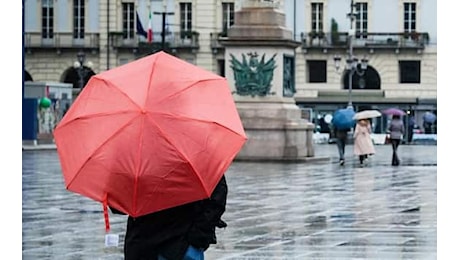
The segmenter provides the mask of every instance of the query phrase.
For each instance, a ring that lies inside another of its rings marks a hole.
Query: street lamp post
[[[346,60],[346,69],[348,72],[349,77],[348,78],[348,103],[347,108],[353,108],[352,99],[352,78],[355,73],[360,76],[363,76],[367,68],[368,61],[365,57],[360,60],[353,55],[353,38],[355,34],[354,25],[355,15],[356,15],[353,11],[355,6],[352,0],[351,0],[350,13],[346,15],[350,20],[350,30],[348,36],[349,37],[348,44],[349,42],[348,56]],[[336,71],[340,70],[341,57],[335,54],[334,61]]]
[[[82,90],[85,85],[85,80],[88,74],[88,70],[86,67],[90,68],[92,67],[92,63],[91,62],[87,62],[85,67],[86,54],[82,51],[79,51],[77,54],[77,61],[74,62],[74,68],[76,69],[78,76],[79,89]]]

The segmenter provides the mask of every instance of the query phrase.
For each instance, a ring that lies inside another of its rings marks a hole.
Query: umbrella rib
[[[67,186],[66,188],[69,189],[69,188],[81,172],[81,170],[88,162],[97,151],[105,144],[109,141],[115,136],[119,133],[128,125],[136,119],[137,119],[137,117],[133,117],[133,118],[123,125],[116,131],[111,135],[100,145],[92,152],[88,154],[90,154],[86,160],[84,162]]]
[[[103,81],[106,81],[107,85],[112,88],[116,89],[118,91],[124,96],[133,104],[137,107],[140,109],[138,110],[142,110],[142,107],[138,104],[133,101],[126,93],[122,91],[120,87],[116,86],[113,82],[109,82],[105,80]]]
[[[198,179],[204,191],[207,192],[203,181],[201,177],[198,175],[196,170],[185,155],[182,153],[180,151],[168,137],[159,125],[155,123],[155,121],[151,116],[149,113],[148,116],[153,125],[155,125],[162,135],[165,140],[175,148],[175,149],[182,158],[184,161],[188,162],[188,163],[192,169],[194,174]],[[169,115],[171,114],[166,114]]]
[[[158,58],[156,59],[155,59],[152,65],[152,70],[149,78],[147,92],[146,92],[147,94],[145,95],[144,106],[145,107],[147,106],[147,102],[149,97],[150,89],[152,85],[153,74],[155,70],[155,65],[157,62]]]
[[[134,177],[134,182],[133,201],[133,212],[136,212],[136,203],[138,188],[138,181],[141,163],[141,158],[142,144],[143,142],[141,141],[143,137],[144,134],[145,118],[146,117],[142,116],[142,124],[141,124],[139,140],[138,149],[137,153],[138,153],[136,165],[136,173]]]
[[[73,118],[73,119],[59,126],[59,128],[61,128],[77,120],[85,119],[94,117],[98,117],[114,115],[125,114],[136,112],[139,112],[137,111],[130,110],[126,110],[124,111],[118,111],[103,113],[101,113],[87,114],[83,116]]]
[[[183,116],[179,117],[182,119],[184,119],[191,120],[201,122],[216,124],[221,126],[236,134],[240,134],[226,126],[221,124],[214,121],[205,120],[194,118]],[[177,115],[173,114],[166,113],[162,112],[150,112],[148,113],[156,114],[167,115],[173,117],[178,118]],[[152,121],[154,122],[153,118]]]
[[[192,87],[197,84],[201,82],[206,81],[221,80],[217,78],[208,78],[210,79],[205,79],[199,80],[188,86],[180,91],[174,93],[170,95],[165,97],[162,99],[158,101],[158,103],[162,103],[161,102],[170,98],[178,95]]]

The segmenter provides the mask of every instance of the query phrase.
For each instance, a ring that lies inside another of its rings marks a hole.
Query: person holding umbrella
[[[353,135],[354,139],[354,153],[359,156],[360,165],[362,166],[366,158],[370,155],[375,154],[375,149],[372,141],[371,134],[371,127],[368,118],[361,118],[356,125],[355,130]]]
[[[431,112],[426,112],[423,116],[423,125],[425,132],[425,134],[432,134],[433,132],[433,131],[432,127],[437,118],[436,115]]]
[[[352,117],[356,114],[352,108],[346,108],[344,109],[340,109],[334,112],[333,117],[331,122],[333,127],[334,135],[335,137],[339,155],[339,162],[342,167],[345,162],[345,148],[348,136],[348,132],[355,126],[355,121]]]
[[[370,155],[375,154],[375,150],[371,135],[372,131],[370,122],[371,118],[379,117],[381,116],[381,112],[377,110],[364,110],[356,113],[352,118],[358,121],[356,125],[354,135],[353,133],[354,141],[354,153],[359,156],[360,164],[363,165],[364,160]]]
[[[350,129],[340,129],[334,128],[335,138],[336,136],[336,142],[339,154],[339,162],[342,167],[345,163],[345,148],[348,136],[348,133]]]
[[[404,134],[404,125],[400,115],[396,114],[392,116],[392,119],[387,132],[389,135],[390,141],[392,145],[392,151],[393,149],[392,157],[392,161],[391,165],[394,166],[398,166],[400,163],[400,161],[397,154],[397,149],[399,145]]]
[[[158,52],[100,73],[92,77],[55,129],[54,135],[66,189],[102,203],[106,234],[106,245],[110,246],[116,235],[110,234],[109,207],[114,212],[128,215],[125,243],[125,260],[156,259],[181,260],[195,254],[194,259],[204,259],[204,250],[216,242],[215,228],[227,226],[221,219],[226,207],[227,186],[224,175],[247,139],[240,117],[226,79],[164,52]]]
[[[131,260],[155,259],[162,260],[204,259],[204,252],[212,244],[216,244],[216,239],[215,228],[225,228],[228,225],[220,219],[225,210],[227,195],[227,187],[225,175],[220,180],[209,199],[194,202],[175,207],[138,217],[128,216],[124,247],[124,260]],[[124,213],[110,206],[111,211],[116,214],[124,214]]]

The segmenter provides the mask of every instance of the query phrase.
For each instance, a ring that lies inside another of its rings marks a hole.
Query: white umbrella
[[[358,112],[354,115],[353,119],[357,120],[364,119],[379,117],[381,116],[381,112],[377,110],[366,110]]]

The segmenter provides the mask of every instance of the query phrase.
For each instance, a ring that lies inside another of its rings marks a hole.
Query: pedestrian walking
[[[341,166],[343,166],[345,162],[345,148],[348,136],[348,133],[350,129],[340,129],[334,128],[334,133],[338,150],[339,156],[339,162]]]
[[[216,244],[216,240],[215,227],[221,228],[226,227],[226,223],[220,219],[225,210],[227,195],[227,187],[225,176],[223,176],[214,190],[210,198],[182,205],[135,218],[130,216],[128,217],[125,237],[124,250],[124,260],[204,260],[204,251],[212,244]],[[111,207],[112,212],[118,214],[124,214],[124,213]]]
[[[343,166],[345,162],[344,158],[345,152],[345,147],[348,137],[348,133],[355,125],[355,119],[353,118],[355,114],[354,109],[348,107],[344,109],[339,109],[334,112],[331,122],[339,154],[339,163]]]
[[[409,123],[407,137],[408,135],[408,143],[411,144],[413,139],[413,135],[415,126],[415,120],[413,116],[409,117]]]
[[[375,148],[371,136],[372,131],[370,123],[368,119],[360,119],[356,125],[355,130],[353,135],[354,139],[354,154],[359,156],[360,165],[363,165],[365,159],[367,159],[369,155],[375,154]]]
[[[404,134],[404,126],[403,122],[400,117],[401,116],[395,115],[393,115],[392,119],[388,128],[387,133],[389,136],[392,147],[392,161],[391,165],[394,166],[398,166],[400,163],[399,156],[398,158],[397,152],[398,146],[399,146]]]

